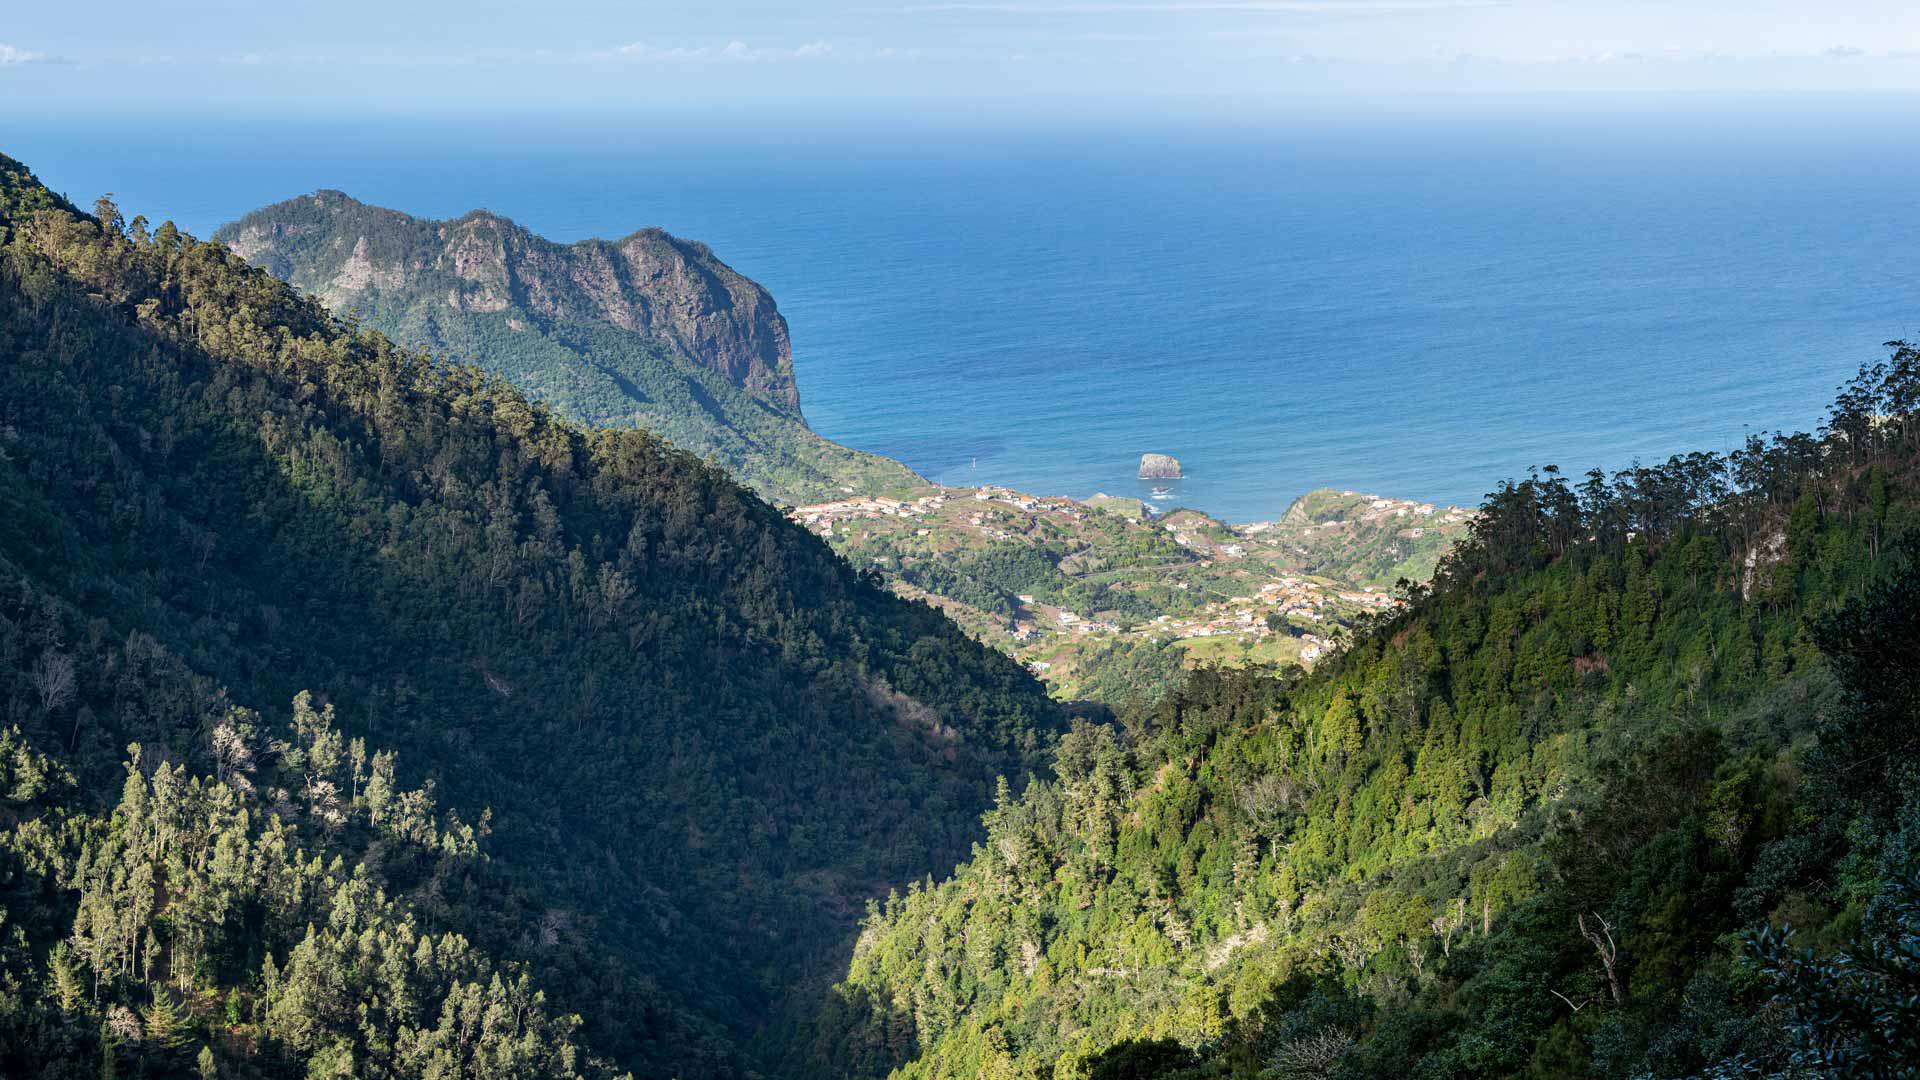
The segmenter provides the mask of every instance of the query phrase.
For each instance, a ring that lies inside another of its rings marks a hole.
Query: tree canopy
[[[0,160],[0,721],[18,730],[11,768],[31,804],[0,821],[15,851],[3,928],[25,935],[9,1011],[31,1033],[11,1043],[19,1071],[114,1059],[185,1071],[209,1044],[221,1070],[365,1072],[454,1057],[438,1075],[545,1075],[564,1059],[689,1076],[741,1075],[789,1001],[828,983],[872,890],[954,864],[1001,774],[1024,775],[1060,716],[1025,670],[969,640],[929,607],[897,600],[721,472],[639,430],[583,430],[479,370],[435,361],[342,321],[226,250],[102,205],[88,216],[48,193],[17,163]],[[497,1072],[458,1063],[498,1030]],[[167,827],[148,823],[159,783],[180,794]],[[48,981],[85,990],[76,1013],[41,991]]]

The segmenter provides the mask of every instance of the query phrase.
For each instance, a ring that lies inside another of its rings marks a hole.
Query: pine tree
[[[146,1041],[152,1047],[163,1052],[174,1051],[185,1043],[188,1019],[173,1001],[170,992],[162,987],[154,987],[152,1003],[143,1015]]]
[[[99,1034],[100,1056],[99,1074],[100,1080],[115,1080],[117,1072],[117,1059],[114,1035],[107,1024],[103,1023]]]
[[[49,973],[52,995],[64,1015],[71,1016],[79,1006],[84,996],[84,983],[71,947],[67,941],[61,941],[55,945],[49,958]]]
[[[1329,759],[1343,761],[1360,750],[1364,743],[1359,714],[1350,695],[1342,690],[1337,693],[1323,717],[1321,747]]]

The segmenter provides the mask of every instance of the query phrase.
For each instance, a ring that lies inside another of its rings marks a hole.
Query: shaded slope
[[[13,716],[42,750],[68,749],[83,791],[111,792],[130,738],[201,770],[224,696],[264,708],[307,689],[333,706],[343,732],[404,751],[403,766],[470,821],[491,808],[490,870],[433,894],[440,914],[500,953],[524,959],[564,1008],[585,1013],[587,1041],[618,1063],[694,1076],[732,1072],[724,1046],[687,1036],[688,1024],[726,1027],[740,1040],[838,950],[861,899],[889,883],[953,864],[998,773],[1018,773],[1055,717],[1039,687],[1017,666],[971,642],[930,609],[895,600],[722,473],[638,430],[580,430],[474,369],[438,365],[375,334],[346,331],[315,303],[214,246],[136,220],[124,234],[62,209],[15,163],[0,160],[0,432],[0,559],[34,591],[72,609],[94,656],[105,642],[148,642],[193,673],[161,702],[138,692],[138,668],[81,669],[73,701],[35,708],[30,667],[51,644],[7,655]]]

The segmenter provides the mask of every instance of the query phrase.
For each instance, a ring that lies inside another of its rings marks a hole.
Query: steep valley
[[[1313,663],[1355,617],[1387,603],[1398,579],[1425,580],[1445,546],[1464,532],[1465,511],[1327,490],[1302,497],[1280,520],[1238,528],[1186,509],[1156,520],[1138,500],[1044,498],[1000,489],[940,489],[897,462],[834,445],[805,427],[785,324],[768,292],[725,266],[705,246],[647,229],[615,242],[552,243],[497,215],[479,210],[453,221],[428,221],[323,190],[261,209],[217,231],[215,239],[330,307],[413,347],[479,365],[578,420],[600,426],[639,426],[720,465],[771,502],[799,505],[790,513],[860,568],[880,571],[902,595],[936,604],[977,639],[1025,662],[1061,696],[1119,698],[1163,693],[1195,663]]]
[[[999,776],[1024,776],[1063,717],[1029,675],[928,609],[890,596],[722,472],[640,430],[578,428],[485,372],[438,363],[349,325],[224,249],[100,205],[85,216],[0,158],[0,700],[5,706],[4,955],[8,999],[0,1071],[13,1076],[185,1072],[204,1048],[224,1075],[618,1075],[750,1075],[778,1018],[825,988],[844,959],[862,903],[889,884],[944,870],[962,855]]]
[[[1194,509],[931,485],[900,464],[833,445],[807,429],[773,298],[692,242],[644,231],[617,243],[551,244],[491,214],[425,222],[325,192],[265,209],[204,242],[101,200],[85,213],[0,156],[0,1075],[221,1080],[620,1080],[1255,1080],[1906,1077],[1920,1054],[1920,348],[1894,341],[1839,392],[1821,428],[1571,480],[1551,466],[1500,486],[1475,510],[1319,489],[1270,522],[1232,525]]]

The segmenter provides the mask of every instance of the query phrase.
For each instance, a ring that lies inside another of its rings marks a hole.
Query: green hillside
[[[1401,580],[1427,581],[1444,550],[1467,532],[1470,511],[1350,492],[1316,491],[1304,496],[1278,521],[1233,525],[1188,508],[1157,515],[1102,495],[1087,502],[984,487],[932,489],[914,499],[857,498],[795,508],[793,515],[856,566],[874,568],[905,595],[928,598],[979,640],[1016,656],[1039,673],[1058,696],[1118,703],[1156,697],[1177,683],[1185,669],[1205,664],[1314,663],[1357,617],[1390,605]]]
[[[835,502],[790,520],[713,465],[641,428],[576,426],[501,378],[365,331],[235,254],[100,203],[83,215],[0,156],[0,1076],[192,1078],[948,1078],[966,1080],[1912,1077],[1920,1059],[1920,351],[1901,342],[1841,391],[1825,429],[1572,482],[1551,467],[1498,490],[1473,517],[1386,499],[1317,492],[1267,527],[1229,526],[1186,511],[1149,524],[1005,491]],[[1104,660],[1089,685],[1107,701],[1070,718],[1019,665],[885,587],[879,568],[971,600],[943,604],[1104,644],[1120,629],[1078,630],[1164,588],[1185,616],[1271,639],[1311,611],[1349,625],[1314,667],[1181,670],[1171,639]],[[794,406],[751,290],[668,237],[619,256],[706,277],[679,314],[639,313],[626,286],[568,297],[466,262],[458,296],[575,324],[588,300],[643,329],[624,328],[777,413]],[[1332,565],[1377,580],[1439,562],[1403,605],[1296,580]],[[526,255],[565,260],[489,218],[465,225]]]
[[[1347,491],[1316,489],[1296,499],[1279,520],[1259,529],[1258,535],[1291,554],[1291,567],[1304,572],[1367,585],[1389,587],[1402,578],[1419,583],[1430,580],[1447,549],[1464,533],[1466,514],[1458,508],[1445,508]]]
[[[1079,725],[1056,749],[1052,778],[1001,797],[970,860],[946,881],[902,890],[872,912],[838,997],[811,1032],[823,1075],[887,1073],[903,1078],[1911,1076],[1920,1058],[1920,783],[1919,572],[1910,555],[1920,526],[1920,351],[1897,343],[1889,362],[1866,368],[1835,405],[1831,429],[1570,484],[1553,469],[1502,489],[1408,607],[1382,616],[1314,674],[1202,671],[1176,694],[1114,727]]]
[[[497,215],[479,210],[452,221],[433,221],[362,203],[338,191],[322,191],[260,209],[218,230],[213,238],[332,308],[401,343],[478,365],[571,418],[594,426],[642,426],[698,457],[711,459],[772,502],[799,503],[856,492],[900,495],[926,483],[897,461],[838,446],[810,430],[801,412],[786,324],[767,291],[721,262],[706,246],[648,228],[619,240],[555,244]]]
[[[752,1075],[768,1025],[831,981],[864,899],[961,857],[998,774],[1022,775],[1057,718],[1037,683],[924,606],[899,601],[716,469],[640,430],[580,429],[493,377],[358,332],[226,250],[102,205],[82,216],[0,157],[0,1072],[6,1075],[587,1077],[617,1070],[684,1078]]]

